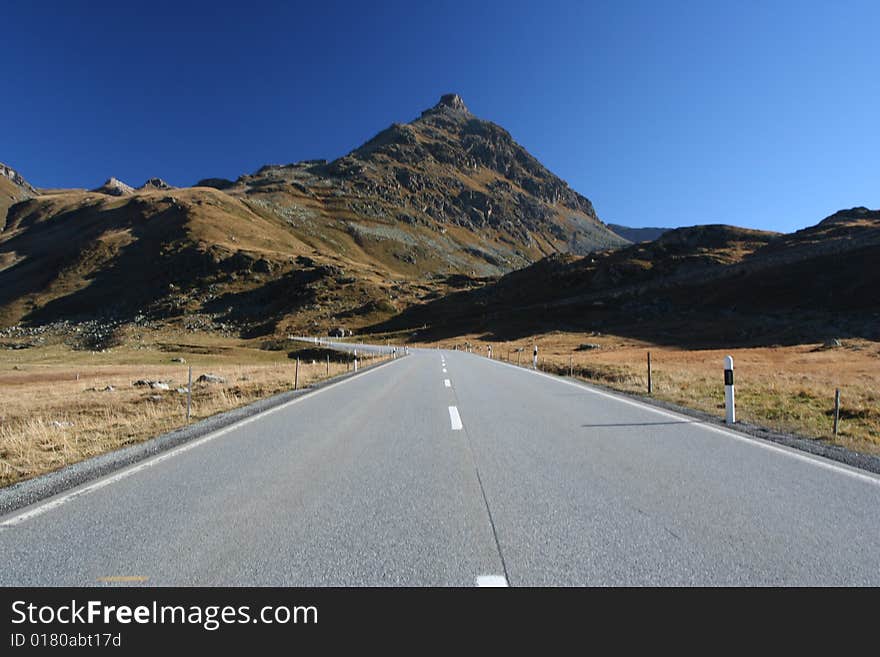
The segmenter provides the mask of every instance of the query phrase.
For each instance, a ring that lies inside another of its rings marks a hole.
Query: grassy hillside
[[[9,209],[0,238],[0,329],[21,324],[33,327],[69,322],[101,321],[108,336],[121,324],[152,321],[188,330],[210,330],[244,337],[289,332],[324,332],[338,324],[354,329],[384,321],[418,302],[443,296],[463,280],[501,275],[560,251],[580,253],[626,244],[598,219],[591,203],[546,169],[499,126],[472,116],[458,96],[447,96],[408,125],[394,125],[339,160],[267,166],[233,181],[206,179],[195,187],[176,189],[156,178],[137,188],[113,177],[95,190],[45,190]]]
[[[880,270],[874,265],[880,258],[880,213],[859,208],[841,212],[809,229],[783,235],[724,226],[704,226],[672,230],[653,242],[583,257],[553,256],[484,285],[417,306],[374,329],[380,330],[430,326],[425,335],[441,338],[469,332],[486,332],[503,340],[550,330],[601,331],[682,346],[797,344],[838,336],[880,338]]]

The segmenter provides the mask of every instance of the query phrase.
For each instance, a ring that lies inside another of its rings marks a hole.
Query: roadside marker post
[[[736,423],[735,404],[734,371],[734,365],[732,356],[726,356],[724,363],[725,404],[726,410],[726,424],[732,424]]]
[[[488,358],[491,359],[492,359],[492,349],[491,345],[489,346],[487,346],[487,350]]]
[[[533,351],[533,369],[537,370],[538,368],[538,349],[537,345],[535,345]]]
[[[299,361],[299,357],[296,358],[295,369],[294,390],[298,390],[298,379]]]
[[[354,372],[358,372],[358,363],[357,350],[355,349],[353,353],[354,353],[354,360],[353,364]]]
[[[326,356],[326,369],[327,375],[329,378],[330,374],[330,363],[329,352]]]
[[[840,407],[840,390],[838,387],[835,391],[834,416],[833,433],[836,437],[838,434],[839,425]]]
[[[573,377],[573,355],[570,354],[569,373],[569,377]]]
[[[647,353],[647,380],[648,394],[653,394],[652,372],[652,368],[651,353],[649,350]]]
[[[191,415],[192,384],[192,366],[189,366],[188,380],[187,391],[187,400],[186,417],[187,423],[189,423]]]

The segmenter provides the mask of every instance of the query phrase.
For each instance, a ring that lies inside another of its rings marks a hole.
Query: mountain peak
[[[462,98],[457,94],[450,93],[442,95],[436,106],[422,112],[422,116],[434,114],[441,112],[453,112],[457,114],[470,115],[470,113]]]
[[[101,193],[113,196],[123,196],[133,194],[135,190],[130,186],[115,177],[111,177],[101,186],[91,191]]]
[[[463,100],[458,94],[449,93],[442,95],[436,107],[447,107],[459,111],[468,112],[468,109]]]
[[[138,190],[140,191],[161,190],[170,190],[175,188],[165,181],[157,177],[149,178]]]

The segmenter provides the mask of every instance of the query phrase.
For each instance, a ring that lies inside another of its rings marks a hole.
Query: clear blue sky
[[[153,175],[183,186],[210,175],[234,178],[264,164],[340,156],[391,123],[411,120],[446,92],[458,92],[476,115],[499,123],[552,170],[593,201],[602,219],[637,226],[674,226],[716,222],[787,231],[812,224],[836,209],[858,205],[880,208],[880,4],[876,1],[796,1],[496,2],[235,2],[95,2],[7,2],[3,9],[1,158],[39,186],[97,186],[112,174],[136,186]]]

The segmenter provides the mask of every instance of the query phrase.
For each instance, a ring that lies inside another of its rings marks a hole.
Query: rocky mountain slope
[[[17,171],[0,162],[0,232],[4,228],[8,211],[11,206],[17,203],[31,198],[38,193]]]
[[[787,235],[715,225],[670,230],[655,241],[583,257],[564,255],[550,257],[488,284],[411,308],[391,321],[376,325],[374,331],[430,326],[423,334],[444,337],[484,331],[505,338],[552,330],[603,331],[681,345],[779,344],[823,340],[836,335],[880,339],[880,224],[880,211],[857,208],[838,212],[812,227]]]
[[[266,166],[234,181],[206,178],[193,188],[173,188],[157,177],[136,188],[112,177],[95,190],[34,190],[6,175],[9,203],[2,209],[6,227],[0,233],[0,327],[102,319],[115,323],[158,321],[189,329],[209,329],[250,335],[300,331],[322,331],[336,324],[357,327],[391,317],[414,303],[448,293],[464,279],[501,275],[554,253],[586,253],[627,243],[600,222],[590,202],[541,165],[501,127],[473,116],[458,96],[447,95],[411,123],[393,125],[339,160]]]
[[[498,274],[516,269],[552,253],[564,252],[583,253],[627,244],[598,219],[591,203],[546,169],[498,125],[473,117],[457,95],[448,95],[409,124],[394,124],[349,154],[332,162],[310,161],[287,165],[267,166],[236,181],[209,179],[200,182],[242,199],[263,212],[271,212],[286,219],[293,229],[322,251],[360,251],[358,258],[382,261],[404,275],[465,273],[480,276]]]

